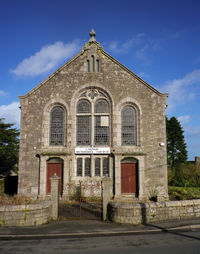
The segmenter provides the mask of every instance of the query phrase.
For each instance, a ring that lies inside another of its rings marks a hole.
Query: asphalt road
[[[122,236],[82,238],[73,238],[51,239],[29,240],[4,240],[0,241],[0,254],[24,254],[22,253],[31,254],[47,254],[45,253],[52,254],[87,254],[115,254],[133,254],[137,253],[142,254],[150,253],[157,254],[169,254],[167,253],[174,254],[200,254],[200,231],[196,231],[194,232],[179,232],[150,234]]]

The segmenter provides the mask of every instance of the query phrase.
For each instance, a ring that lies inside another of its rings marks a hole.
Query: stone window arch
[[[134,106],[130,105],[127,105],[123,107],[121,113],[121,144],[124,146],[136,146],[137,144],[137,112]]]
[[[65,113],[64,109],[60,106],[54,106],[51,111],[50,114],[50,133],[49,144],[53,146],[60,146],[64,145],[64,133],[65,117]]]

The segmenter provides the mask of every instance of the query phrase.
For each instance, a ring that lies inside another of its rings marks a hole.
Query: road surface
[[[200,254],[200,231],[196,231],[192,232],[176,232],[168,233],[164,232],[155,234],[146,234],[122,236],[118,236],[83,238],[64,238],[60,239],[14,240],[1,240],[0,249],[0,254],[23,254],[21,253],[30,254],[70,254],[115,254],[138,254],[136,253],[143,254],[150,253],[157,254],[174,254]]]

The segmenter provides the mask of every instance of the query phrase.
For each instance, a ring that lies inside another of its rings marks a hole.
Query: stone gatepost
[[[106,220],[107,218],[107,208],[108,204],[111,199],[113,194],[112,189],[112,179],[108,177],[104,177],[106,178],[103,178],[102,183],[103,199],[103,220]]]
[[[55,175],[50,178],[51,182],[51,192],[52,208],[52,218],[55,220],[59,219],[58,218],[58,212],[59,196],[59,191],[60,177],[57,176],[55,172]]]

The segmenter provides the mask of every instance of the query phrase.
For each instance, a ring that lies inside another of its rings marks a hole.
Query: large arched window
[[[122,109],[121,116],[121,141],[122,145],[137,145],[137,120],[136,111],[134,107],[127,105]]]
[[[51,111],[50,116],[50,145],[56,145],[54,146],[64,145],[64,110],[63,108],[59,106],[55,106]]]
[[[77,119],[76,142],[78,146],[102,146],[109,145],[110,141],[110,127],[109,129],[110,121],[110,105],[104,94],[94,88],[83,93],[80,99],[77,104]]]

